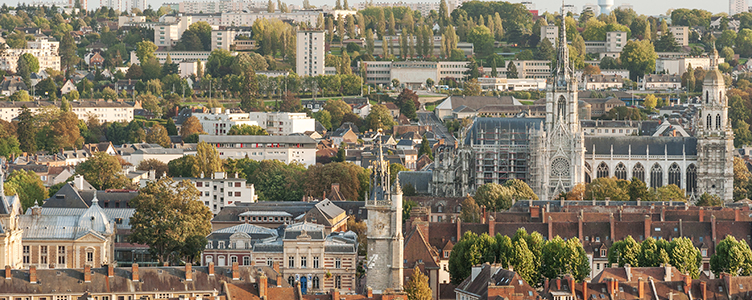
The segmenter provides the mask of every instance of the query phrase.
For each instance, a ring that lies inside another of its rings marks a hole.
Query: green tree
[[[655,51],[660,52],[674,52],[678,51],[679,47],[673,34],[670,30],[665,31],[667,32],[662,32],[661,36],[655,44]]]
[[[519,239],[513,242],[512,256],[509,260],[511,265],[513,265],[516,272],[530,285],[535,285],[538,280],[538,273],[537,266],[535,262],[535,256],[530,249],[525,239]]]
[[[351,200],[360,199],[364,197],[369,185],[369,179],[367,175],[367,170],[354,164],[345,162],[335,162],[324,165],[318,164],[308,168],[304,175],[305,190],[307,195],[322,195],[326,192],[330,191],[332,184],[339,183],[340,191],[345,199]]]
[[[712,195],[707,193],[703,193],[700,198],[700,200],[694,205],[699,206],[722,206],[724,202],[723,201],[718,195]]]
[[[35,73],[39,71],[40,65],[38,60],[33,54],[29,53],[23,53],[20,58],[24,60],[29,69],[29,71]]]
[[[132,229],[128,239],[131,243],[135,243],[148,245],[152,254],[161,262],[169,262],[174,252],[185,252],[186,243],[193,236],[205,236],[211,233],[211,224],[212,212],[199,199],[200,193],[190,181],[175,182],[170,177],[151,182],[145,187],[141,189],[138,196],[130,201],[129,205],[136,210],[130,221]]]
[[[136,169],[142,171],[155,171],[155,175],[156,179],[162,178],[169,170],[168,165],[158,159],[150,158],[151,159],[142,160],[138,165]]]
[[[503,186],[510,189],[512,193],[512,197],[517,200],[539,200],[538,196],[534,192],[529,186],[528,184],[521,180],[517,179],[511,179],[504,182]]]
[[[646,40],[640,41],[629,41],[624,47],[621,53],[620,59],[623,67],[630,70],[630,77],[634,82],[637,78],[641,78],[646,74],[652,73],[655,69],[655,63],[657,56],[651,42]]]
[[[24,211],[28,208],[37,205],[41,206],[45,200],[49,197],[47,189],[38,175],[34,171],[30,170],[26,171],[22,170],[15,170],[8,177],[4,185],[5,189],[4,191],[6,196],[11,195],[18,195]]]
[[[331,114],[326,110],[320,110],[320,111],[313,113],[314,119],[320,123],[325,128],[329,130],[333,129],[332,128],[331,119]]]
[[[742,158],[738,157],[734,157],[733,166],[734,178],[733,187],[734,191],[733,193],[734,201],[738,201],[743,199],[748,198],[750,188],[749,188],[752,178],[752,174],[747,167],[745,162]]]
[[[585,199],[605,200],[606,196],[610,198],[610,200],[619,201],[625,201],[630,198],[625,189],[628,182],[614,178],[602,177],[594,180],[586,186],[585,194],[584,195]]]
[[[30,75],[31,75],[31,71],[27,61],[22,57],[24,56],[20,56],[17,61],[16,74],[22,78],[23,79],[26,86],[29,87],[31,86]]]
[[[482,90],[480,84],[476,78],[472,78],[464,84],[464,86],[463,95],[468,96],[480,96],[482,92]]]
[[[491,262],[495,261],[495,254],[489,251],[495,247],[494,240],[486,234],[479,236],[470,231],[466,231],[458,242],[454,246],[450,255],[449,262],[449,274],[452,283],[458,284],[465,280],[470,275],[472,266],[485,262]]]
[[[153,42],[149,41],[141,41],[136,46],[136,55],[139,61],[143,65],[144,63],[153,59],[156,59],[155,52],[158,48]]]
[[[198,178],[200,174],[200,170],[198,164],[196,156],[192,155],[186,155],[176,159],[172,160],[168,162],[168,176],[173,177],[191,177]]]
[[[512,204],[513,193],[512,189],[503,186],[496,183],[486,183],[478,188],[474,197],[479,205],[484,205],[489,211],[500,211],[508,209]]]
[[[261,127],[256,125],[249,125],[243,124],[241,125],[233,125],[228,132],[227,135],[268,135],[267,131]]]
[[[590,274],[590,269],[587,256],[578,238],[574,237],[566,241],[557,236],[555,238],[545,243],[541,250],[541,268],[540,272],[542,276],[550,279],[561,278],[566,274],[571,274],[576,281],[581,281]]]
[[[652,94],[648,94],[645,98],[643,102],[643,104],[647,109],[652,110],[656,107],[657,103],[657,98],[656,96]]]
[[[419,149],[418,157],[420,157],[425,154],[432,160],[433,160],[433,155],[432,150],[430,146],[428,141],[425,136],[424,136],[422,140],[421,145]]]
[[[688,274],[694,278],[699,278],[700,273],[699,269],[702,258],[700,250],[695,247],[690,239],[685,237],[678,238],[674,238],[670,243],[669,250],[670,261],[671,265],[675,267],[683,274]]]
[[[10,101],[19,102],[26,102],[30,101],[30,96],[27,91],[23,90],[20,90],[11,95],[9,98]]]
[[[656,240],[649,236],[640,244],[640,254],[638,260],[638,267],[656,267],[662,264],[669,264],[669,257],[668,253],[669,243],[665,240]]]
[[[516,67],[513,61],[510,61],[508,65],[507,66],[507,78],[514,79],[514,78],[518,78],[518,72]]]
[[[473,44],[475,52],[477,53],[480,58],[485,57],[493,53],[494,47],[494,35],[488,27],[482,25],[474,27],[468,34],[467,37],[467,41]]]
[[[117,157],[109,155],[105,152],[97,152],[87,160],[79,164],[76,168],[76,174],[82,175],[86,181],[98,190],[117,189],[123,188],[128,183],[128,179],[124,175],[122,171],[122,167]]]
[[[710,259],[710,270],[719,277],[721,273],[728,273],[732,276],[750,276],[752,273],[752,251],[744,239],[738,241],[732,236],[728,234],[715,248],[715,252]]]
[[[395,125],[394,120],[389,110],[386,106],[379,104],[373,105],[368,115],[365,120],[366,127],[372,130],[376,130],[380,129],[389,130]]]
[[[205,142],[200,142],[197,146],[196,160],[200,173],[203,174],[203,178],[211,178],[215,172],[223,172],[223,163],[215,146],[209,144]]]
[[[416,265],[413,270],[412,274],[409,281],[405,285],[405,291],[407,294],[407,300],[428,300],[432,299],[432,289],[430,288],[428,280],[429,278],[421,272],[420,268]]]
[[[538,48],[535,55],[535,58],[539,60],[546,60],[550,61],[554,60],[556,55],[556,51],[553,45],[548,38],[544,39],[538,44]]]
[[[612,246],[608,250],[608,264],[611,265],[615,263],[620,267],[623,267],[626,263],[633,267],[637,267],[641,266],[639,262],[641,251],[641,245],[634,240],[631,236],[627,236],[626,238],[620,241],[614,242]]]
[[[168,148],[171,143],[167,130],[161,124],[155,123],[151,128],[149,132],[146,136],[145,139],[147,143],[155,144],[159,144],[163,147]]]
[[[62,36],[58,52],[61,60],[61,67],[66,73],[67,76],[78,63],[81,60],[77,53],[77,46],[75,41],[70,33],[63,33]]]
[[[30,153],[35,153],[37,149],[36,141],[37,129],[34,118],[30,110],[23,104],[18,120],[17,130],[18,140],[20,144],[20,149],[25,152]]]
[[[463,200],[462,205],[462,210],[460,215],[460,219],[461,219],[463,223],[481,223],[481,210],[479,206],[478,206],[473,198],[468,196]]]
[[[195,133],[203,133],[203,128],[199,120],[195,116],[191,116],[184,121],[181,127],[180,133],[182,137],[182,138],[186,138],[191,135]]]
[[[173,118],[168,118],[166,123],[165,126],[169,136],[177,135],[178,134],[177,127],[172,119]]]

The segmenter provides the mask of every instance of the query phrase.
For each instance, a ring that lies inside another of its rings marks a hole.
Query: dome
[[[80,217],[78,223],[78,227],[86,229],[87,228],[94,231],[107,234],[112,233],[112,229],[110,221],[108,217],[104,213],[102,209],[98,204],[98,200],[95,191],[94,197],[91,205]]]
[[[721,73],[718,69],[715,68],[710,70],[705,74],[705,77],[703,83],[705,85],[725,85],[724,78]]]

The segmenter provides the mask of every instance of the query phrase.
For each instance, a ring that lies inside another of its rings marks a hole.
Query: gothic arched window
[[[709,103],[709,91],[706,91],[706,104]]]
[[[312,287],[313,289],[317,289],[320,288],[320,280],[318,276],[314,276],[312,279]]]
[[[707,122],[706,127],[709,131],[711,129],[712,123],[712,117],[709,113],[707,116]]]
[[[591,183],[591,177],[592,169],[590,165],[586,161],[585,166],[585,183]]]
[[[557,108],[558,118],[564,118],[566,115],[566,101],[564,97],[562,96],[558,99]]]
[[[615,167],[614,176],[618,179],[626,180],[627,178],[627,173],[625,165],[622,163],[620,163]]]
[[[295,278],[293,276],[289,276],[288,279],[288,284],[291,286],[295,286]]]
[[[721,129],[721,118],[720,114],[717,114],[716,119],[716,129]]]
[[[643,165],[639,163],[638,163],[633,167],[633,171],[632,176],[634,178],[640,179],[639,180],[644,182],[645,180],[645,169]]]
[[[650,187],[654,188],[661,187],[663,184],[662,180],[663,178],[663,173],[662,168],[658,163],[654,164],[650,171]]]
[[[604,163],[606,162],[601,162],[603,163],[600,163],[597,169],[597,178],[600,178],[609,177],[609,168],[607,164]]]
[[[686,181],[687,183],[686,190],[688,194],[696,192],[697,184],[697,169],[695,165],[694,164],[690,164],[687,168],[686,173]]]
[[[668,176],[668,184],[673,184],[679,187],[681,187],[681,170],[678,164],[674,163],[669,167]]]

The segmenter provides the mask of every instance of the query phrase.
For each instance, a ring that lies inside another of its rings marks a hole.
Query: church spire
[[[557,77],[566,78],[570,77],[571,70],[569,64],[569,53],[566,34],[566,17],[564,7],[564,3],[562,2],[561,14],[562,18],[561,28],[559,32],[560,36],[558,48],[557,63],[556,73]]]

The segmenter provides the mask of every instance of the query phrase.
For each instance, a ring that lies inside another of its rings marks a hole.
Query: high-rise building
[[[106,7],[111,8],[115,10],[120,10],[122,9],[122,5],[121,0],[100,0],[100,7]]]
[[[729,16],[731,16],[735,15],[739,13],[746,12],[748,11],[748,1],[746,0],[729,0]]]
[[[140,10],[138,11],[143,11],[146,7],[145,0],[126,0],[124,9],[129,13],[134,9],[134,8]]]
[[[302,30],[297,32],[296,65],[296,73],[300,76],[311,76],[324,75],[325,41],[324,31],[320,30],[314,30],[304,31]]]

